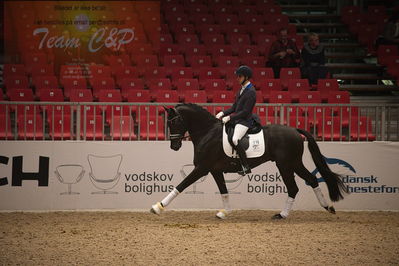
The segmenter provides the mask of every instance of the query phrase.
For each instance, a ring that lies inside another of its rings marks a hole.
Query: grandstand
[[[110,49],[83,63],[60,64],[58,59],[63,57],[56,47],[41,48],[40,40],[30,34],[41,11],[34,3],[21,2],[17,5],[4,4],[7,11],[2,38],[6,44],[2,67],[2,81],[0,93],[0,140],[167,140],[168,136],[162,105],[170,106],[180,102],[191,102],[201,104],[214,114],[232,104],[237,88],[234,71],[240,64],[249,65],[255,72],[253,80],[257,89],[257,102],[256,110],[264,124],[279,123],[308,130],[321,141],[354,141],[399,140],[399,107],[398,103],[399,57],[398,47],[394,45],[380,45],[377,49],[373,43],[381,33],[388,18],[395,10],[394,1],[357,1],[362,5],[353,5],[352,1],[270,0],[164,0],[141,3],[126,1],[118,10],[118,15],[134,29],[134,40],[117,50]],[[290,36],[301,50],[309,32],[318,33],[325,47],[329,77],[313,84],[302,78],[299,68],[282,68],[279,78],[275,78],[272,69],[266,66],[271,43],[276,39],[275,32],[282,27],[287,27]],[[47,18],[58,16],[60,11],[44,11]],[[18,16],[24,18],[24,27],[10,18]]]

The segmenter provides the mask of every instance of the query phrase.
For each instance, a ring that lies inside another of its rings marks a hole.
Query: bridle
[[[183,135],[185,134],[180,133],[176,133],[178,134],[170,134],[170,140],[180,140],[186,139],[190,137],[190,135],[186,136]],[[167,120],[168,123],[170,123],[176,120],[181,121],[179,122],[183,123],[183,120],[179,113],[178,113],[176,109],[175,110],[176,114],[177,114],[176,116],[172,118]],[[185,133],[187,131],[183,132]]]

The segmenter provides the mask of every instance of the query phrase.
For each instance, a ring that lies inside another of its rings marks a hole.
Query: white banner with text
[[[193,146],[191,142],[184,142],[182,148],[176,152],[169,148],[169,142],[94,142],[62,141],[46,142],[0,141],[0,211],[15,210],[137,210],[150,209],[151,205],[165,197],[193,168]],[[344,176],[344,181],[351,192],[344,200],[334,204],[337,210],[399,210],[399,182],[398,173],[399,143],[387,142],[350,143],[325,142],[318,145],[332,170]],[[287,194],[281,175],[273,162],[268,162],[252,170],[251,174],[240,176],[236,174],[225,174],[226,183],[231,197],[231,204],[234,209],[279,209],[283,207]],[[222,207],[220,194],[211,174],[200,179],[177,197],[167,209],[217,209]],[[320,210],[321,208],[312,190],[300,177],[295,176],[299,189],[294,208],[298,210]],[[308,170],[321,178],[312,160],[305,142],[304,163]],[[328,198],[326,185],[321,179],[320,186]]]

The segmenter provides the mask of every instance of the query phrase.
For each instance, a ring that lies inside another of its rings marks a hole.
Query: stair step
[[[363,85],[340,85],[340,89],[342,90],[357,91],[392,91],[397,90],[399,89],[398,86],[392,85],[365,85],[361,84]]]
[[[324,45],[325,48],[358,48],[362,46],[360,43],[354,42],[323,42],[320,44]]]
[[[371,74],[373,73],[367,74],[361,74],[353,73],[349,73],[347,74],[333,74],[333,78],[337,79],[346,80],[375,80],[390,79],[387,77],[382,77],[376,74]]]
[[[363,59],[367,57],[366,55],[362,55],[351,53],[325,53],[326,58],[335,59]]]
[[[346,25],[342,23],[338,23],[334,22],[336,23],[292,23],[298,28],[318,28],[322,29],[329,28],[334,27],[332,28],[341,27],[346,27]]]
[[[381,67],[374,64],[358,63],[329,63],[325,65],[330,68],[347,69],[360,69],[377,70],[381,68]]]
[[[319,36],[320,39],[340,39],[344,38],[347,39],[351,39],[355,40],[355,36],[354,38],[350,33],[318,33],[316,32]],[[305,37],[310,33],[297,33],[297,35],[300,35]]]
[[[325,12],[327,11],[334,10],[337,8],[327,5],[309,5],[303,4],[305,5],[301,5],[297,4],[299,5],[280,5],[281,9],[287,11],[321,11]]]
[[[290,18],[288,19],[309,20],[324,20],[328,19],[335,20],[339,20],[340,18],[340,16],[339,15],[331,14],[288,14],[286,15]]]

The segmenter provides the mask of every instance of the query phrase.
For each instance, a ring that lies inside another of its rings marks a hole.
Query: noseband
[[[170,134],[170,140],[181,140],[189,137],[190,136],[184,137],[182,133],[179,133],[175,134]],[[176,109],[176,113],[177,115],[171,119],[168,119],[167,121],[168,123],[172,123],[176,120],[181,122],[182,124],[183,122],[183,120],[179,113],[178,113]]]

